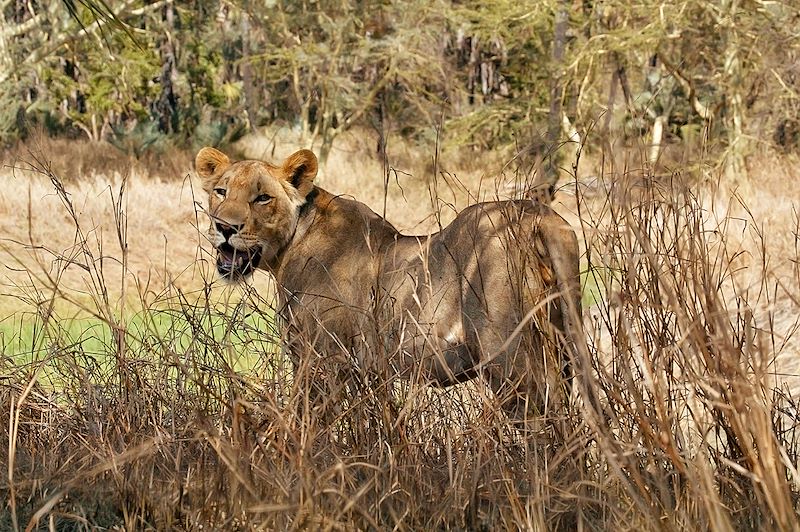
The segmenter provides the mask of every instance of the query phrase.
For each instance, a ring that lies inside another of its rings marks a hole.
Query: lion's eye
[[[260,203],[264,204],[269,202],[272,198],[273,197],[266,194],[261,194],[255,198],[254,201],[256,203]]]
[[[215,188],[214,191],[216,194],[224,198],[225,196],[226,198],[226,192],[227,192],[225,188]]]

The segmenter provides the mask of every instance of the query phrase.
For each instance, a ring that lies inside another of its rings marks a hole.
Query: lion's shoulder
[[[355,242],[364,242],[366,236],[374,243],[384,240],[394,240],[399,233],[395,227],[387,220],[375,212],[368,205],[344,195],[333,194],[321,188],[316,188],[310,207],[310,213],[313,217],[313,224],[321,237],[330,236],[341,244],[347,244]]]
[[[301,209],[295,237],[285,251],[286,256],[278,274],[282,279],[291,278],[305,285],[327,286],[342,285],[368,274],[374,274],[373,267],[389,246],[398,239],[399,233],[391,223],[376,213],[365,204],[343,195],[337,195],[317,187],[309,196],[309,203]]]

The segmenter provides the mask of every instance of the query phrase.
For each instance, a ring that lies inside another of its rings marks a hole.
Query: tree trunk
[[[476,81],[478,68],[479,48],[479,39],[477,36],[473,36],[469,39],[470,49],[468,67],[468,78],[467,82],[468,98],[468,103],[471,107],[476,104],[476,89],[477,85]]]
[[[558,169],[560,161],[558,150],[561,138],[562,122],[563,78],[563,62],[566,45],[566,32],[568,24],[568,13],[569,3],[565,0],[560,0],[557,6],[555,16],[554,34],[551,53],[553,76],[551,84],[546,153],[544,155],[543,174],[541,181],[553,186],[558,180]]]
[[[13,59],[11,55],[10,42],[10,37],[7,32],[8,25],[2,10],[0,10],[0,84],[1,84],[10,79],[13,73]]]
[[[725,80],[724,92],[725,108],[725,122],[728,143],[725,161],[725,174],[729,183],[736,184],[742,184],[747,181],[747,172],[745,160],[746,144],[743,129],[745,107],[743,103],[743,79],[739,39],[736,27],[736,20],[738,8],[738,0],[724,0],[723,5],[726,15],[725,32],[726,44],[724,70]]]
[[[241,73],[245,103],[245,111],[247,119],[247,127],[252,132],[255,130],[257,117],[258,99],[258,94],[254,85],[252,69],[250,61],[251,50],[248,36],[251,34],[249,16],[247,12],[243,12],[241,20],[241,34],[245,36],[242,40],[242,50]]]
[[[663,142],[663,137],[664,127],[668,120],[667,115],[662,115],[657,116],[654,120],[652,131],[652,135],[649,155],[648,160],[651,165],[655,165],[657,162],[661,153]]]
[[[162,68],[160,78],[161,92],[158,100],[154,106],[159,124],[159,130],[165,133],[174,133],[179,129],[178,110],[178,99],[174,87],[177,76],[177,67],[175,45],[172,36],[174,28],[175,18],[174,5],[170,1],[165,8],[164,19],[166,31],[161,47]]]

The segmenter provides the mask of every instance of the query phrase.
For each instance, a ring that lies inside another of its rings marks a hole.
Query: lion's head
[[[209,195],[208,212],[210,218],[209,239],[218,251],[217,270],[225,278],[236,280],[251,274],[256,267],[267,268],[295,234],[300,210],[312,190],[318,167],[316,156],[310,150],[300,150],[290,156],[279,166],[260,161],[251,160],[232,162],[223,152],[207,146],[198,152],[195,161],[195,168],[203,183],[203,187]]]

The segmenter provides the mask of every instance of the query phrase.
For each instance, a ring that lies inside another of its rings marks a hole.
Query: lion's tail
[[[601,412],[599,398],[592,387],[588,385],[590,381],[588,373],[592,367],[582,319],[579,246],[576,233],[563,218],[551,210],[552,214],[544,216],[541,233],[542,238],[547,249],[545,256],[549,258],[555,285],[559,292],[561,324],[569,365],[565,370],[565,376],[573,377],[577,375],[579,382],[577,387],[586,407],[590,407],[597,413]]]

